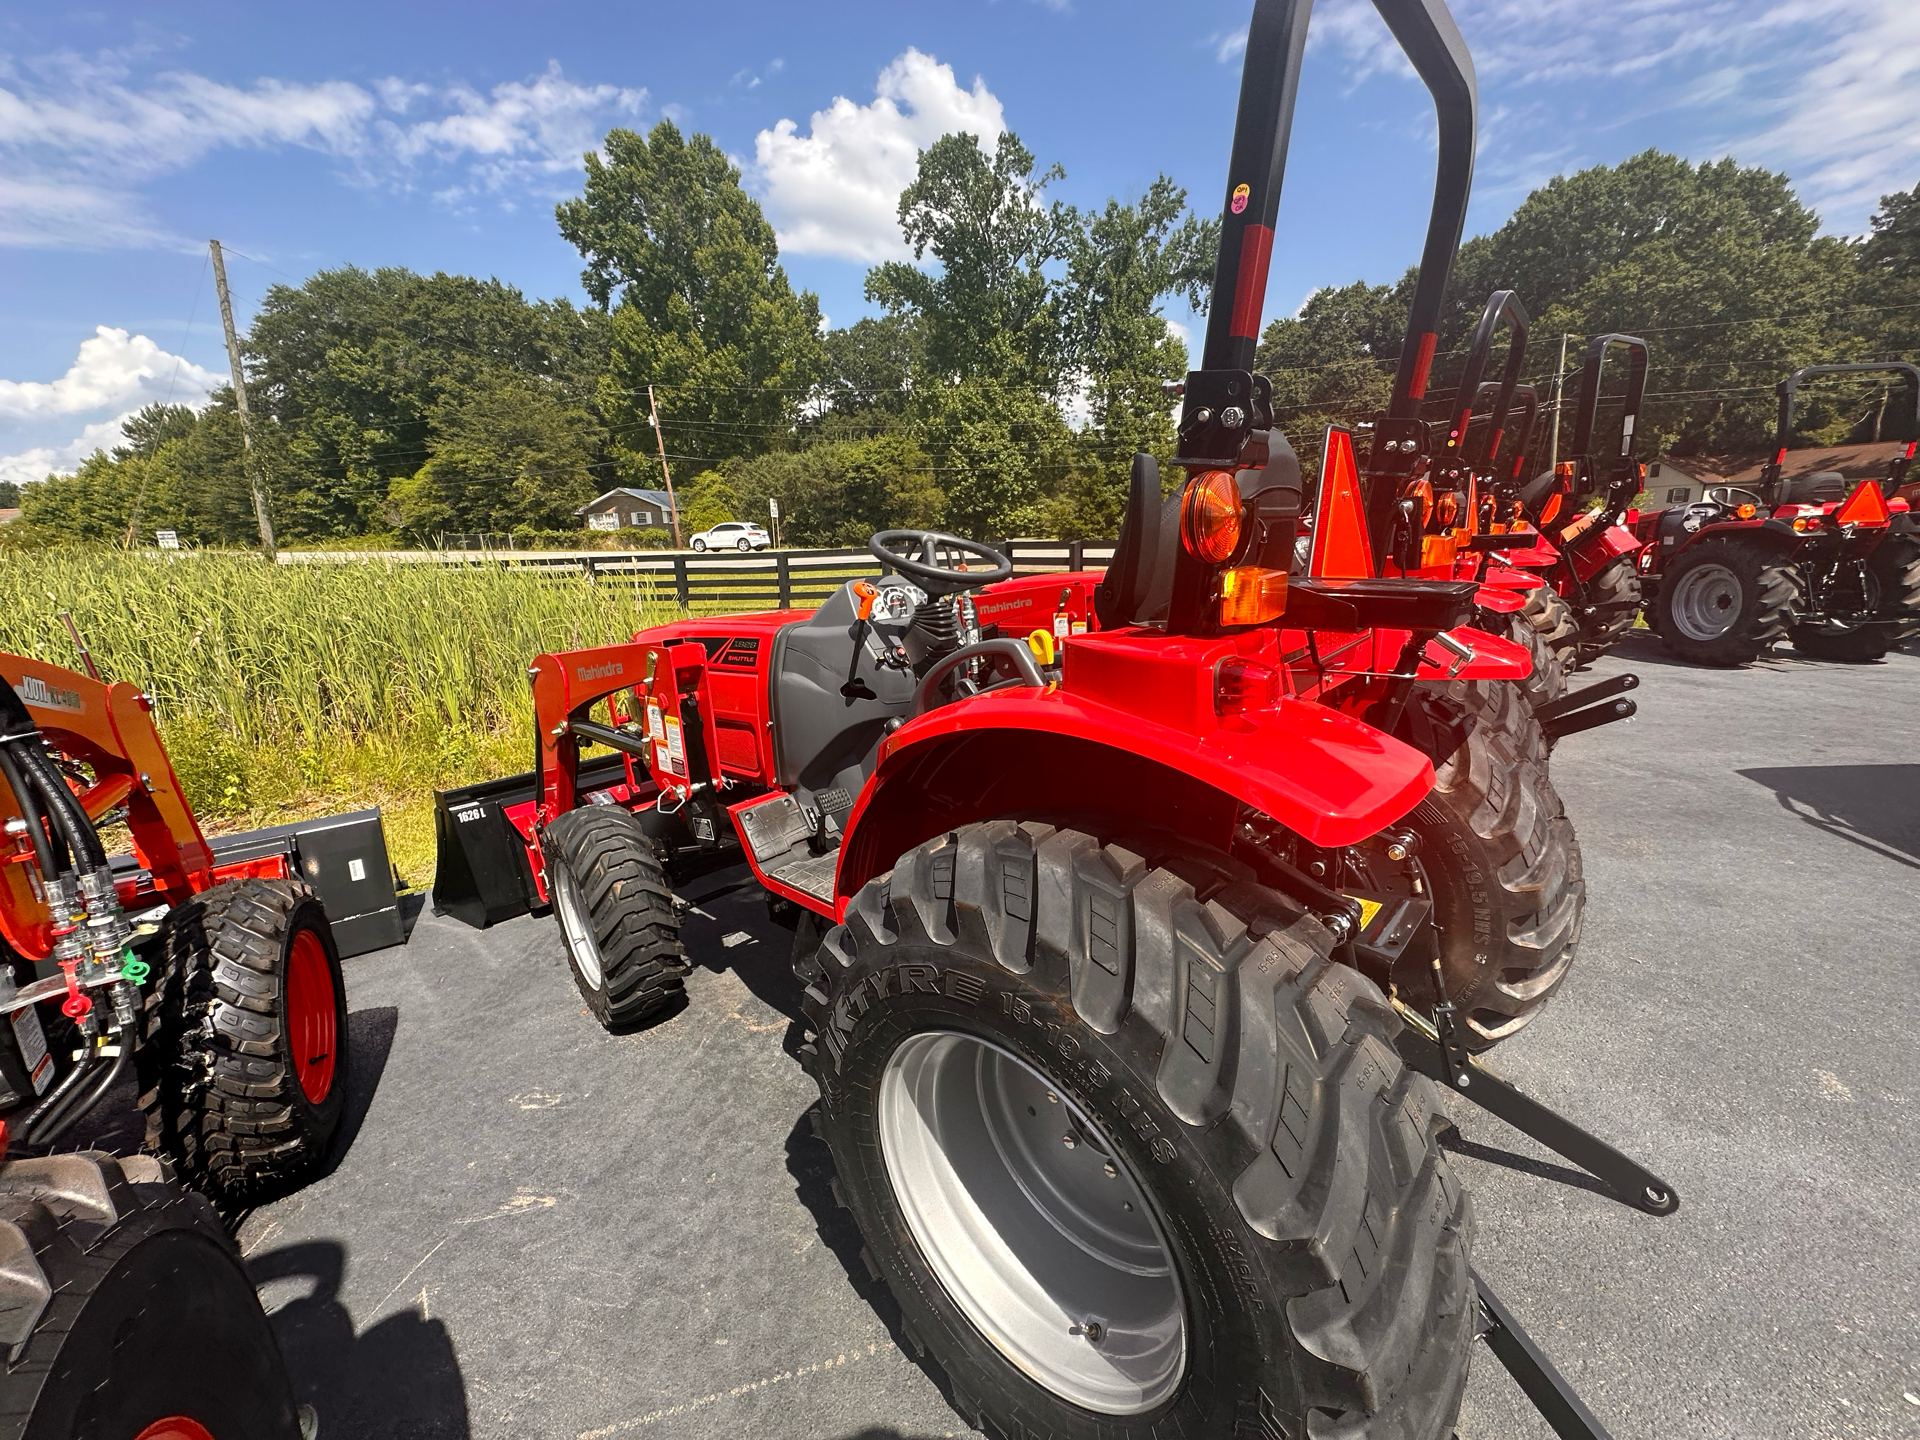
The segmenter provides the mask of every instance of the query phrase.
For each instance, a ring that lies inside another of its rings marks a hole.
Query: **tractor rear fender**
[[[1771,518],[1756,518],[1749,520],[1733,520],[1705,525],[1659,561],[1661,569],[1669,568],[1679,556],[1702,542],[1712,539],[1728,539],[1771,548],[1783,557],[1794,555],[1804,547],[1804,537],[1794,532],[1788,523]]]
[[[1356,843],[1410,812],[1432,787],[1432,768],[1425,755],[1361,721],[1317,704],[1286,698],[1271,709],[1217,721],[1209,712],[1197,734],[1052,687],[1002,690],[938,709],[895,732],[882,747],[880,764],[848,819],[834,891],[836,910],[911,847],[955,827],[988,818],[1016,815],[1109,815],[1121,822],[1165,827],[1223,850],[1229,847],[1239,806],[1250,805],[1323,847]]]

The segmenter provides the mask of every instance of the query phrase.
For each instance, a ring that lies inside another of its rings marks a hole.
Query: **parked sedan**
[[[723,549],[736,549],[743,552],[766,548],[771,544],[769,534],[759,525],[750,522],[726,521],[691,537],[691,548],[698,552]]]

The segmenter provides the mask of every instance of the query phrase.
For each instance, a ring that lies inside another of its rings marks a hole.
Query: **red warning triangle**
[[[1326,432],[1321,481],[1318,492],[1309,567],[1311,577],[1333,579],[1374,578],[1375,572],[1359,479],[1352,432],[1331,425]]]
[[[1862,482],[1840,507],[1835,515],[1835,523],[1841,526],[1859,524],[1874,528],[1888,524],[1891,513],[1877,482],[1870,479]]]

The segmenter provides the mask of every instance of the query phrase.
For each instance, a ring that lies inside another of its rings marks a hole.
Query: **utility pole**
[[[229,356],[236,406],[243,428],[243,464],[251,489],[263,551],[270,560],[276,558],[276,545],[265,496],[253,462],[251,428],[241,353],[234,325],[221,244],[216,238],[209,241],[213,269]]]
[[[681,530],[668,462],[664,446],[654,395],[653,386],[649,383],[648,390],[651,423],[655,433],[661,468],[669,501],[671,526],[674,546],[678,550],[682,545]]]
[[[1553,412],[1551,424],[1550,456],[1548,470],[1555,469],[1558,461],[1558,443],[1560,431],[1562,394],[1566,369],[1567,344],[1572,335],[1563,332],[1560,341],[1559,358],[1553,388]]]

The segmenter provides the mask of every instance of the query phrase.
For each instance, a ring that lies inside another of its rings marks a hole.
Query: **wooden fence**
[[[593,582],[642,585],[689,612],[712,613],[759,608],[810,608],[818,605],[849,579],[880,576],[883,566],[865,548],[849,549],[772,550],[746,555],[716,552],[500,551],[281,551],[278,563],[289,565],[384,563],[472,566],[491,564],[563,574],[583,574]],[[1002,540],[996,547],[1013,561],[1016,575],[1105,569],[1114,549],[1114,541],[1054,541]]]

